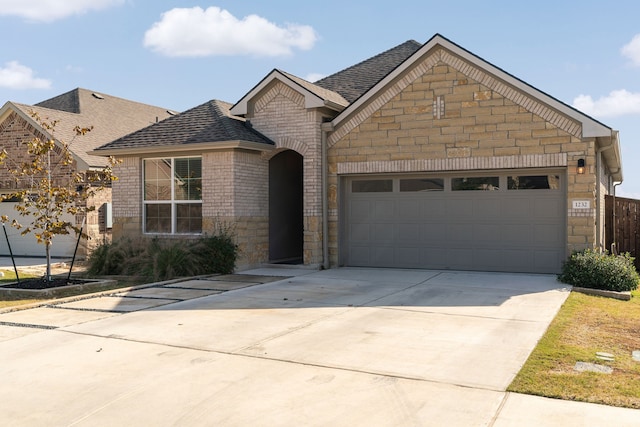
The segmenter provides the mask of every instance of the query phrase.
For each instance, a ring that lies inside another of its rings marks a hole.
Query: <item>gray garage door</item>
[[[341,243],[343,264],[353,266],[449,269],[545,273],[558,273],[565,256],[566,217],[564,174],[560,171],[543,170],[479,174],[459,174],[436,176],[374,176],[346,178],[343,183],[346,210],[343,239]]]

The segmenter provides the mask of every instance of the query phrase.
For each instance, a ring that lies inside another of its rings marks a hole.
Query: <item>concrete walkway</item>
[[[582,426],[599,425],[638,426],[640,411],[505,393],[507,388],[569,293],[553,276],[539,275],[345,268],[322,271],[287,269],[259,269],[236,275],[190,280],[95,298],[59,302],[28,310],[0,313],[0,398],[3,425],[36,426],[67,425],[106,426],[115,425],[292,426]]]

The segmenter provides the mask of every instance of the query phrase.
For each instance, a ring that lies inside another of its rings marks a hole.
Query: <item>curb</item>
[[[591,288],[577,287],[573,287],[573,291],[579,292],[584,294],[605,297],[612,298],[625,301],[629,301],[631,298],[631,292],[629,291],[620,292],[614,291],[595,289]]]

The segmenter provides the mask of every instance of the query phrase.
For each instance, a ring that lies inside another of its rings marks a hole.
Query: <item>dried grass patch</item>
[[[632,360],[632,352],[640,349],[640,291],[634,291],[631,301],[624,301],[575,293],[571,294],[517,376],[508,389],[510,391],[570,400],[575,400],[640,409],[640,362]],[[605,374],[590,372],[576,372],[573,368],[577,362],[588,362],[613,367],[613,374]],[[603,361],[596,357],[597,352],[612,353],[616,359],[612,362]]]

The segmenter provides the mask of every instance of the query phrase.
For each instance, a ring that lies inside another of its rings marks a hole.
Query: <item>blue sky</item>
[[[535,2],[459,0],[455,2],[422,0],[352,2],[328,0],[322,2],[270,1],[66,0],[0,0],[0,23],[5,39],[0,55],[0,104],[9,101],[33,104],[78,87],[181,111],[215,98],[235,103],[275,67],[310,80],[328,75],[411,39],[424,43],[437,32],[524,81],[620,131],[625,182],[618,189],[618,195],[640,199],[640,168],[634,162],[640,158],[640,4],[637,0],[601,1],[539,1]]]

